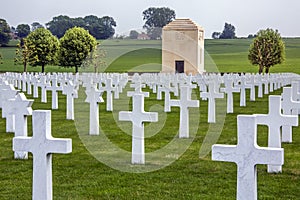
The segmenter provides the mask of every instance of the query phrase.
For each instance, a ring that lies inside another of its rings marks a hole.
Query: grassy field
[[[106,40],[101,42],[101,48],[105,50],[107,54],[105,60],[107,66],[98,70],[101,72],[126,72],[130,71],[137,72],[159,72],[161,69],[161,41],[147,41],[125,40]],[[247,56],[249,47],[252,40],[246,39],[236,39],[234,40],[205,40],[205,48],[206,52],[205,57],[205,67],[208,72],[248,72],[255,73],[259,70],[257,66],[252,66],[248,60]],[[284,40],[286,47],[286,59],[284,63],[271,68],[271,72],[291,72],[300,73],[300,68],[296,66],[300,63],[300,38],[289,38]],[[5,48],[0,48],[0,52],[2,53],[4,58],[3,60],[4,64],[0,66],[0,72],[9,71],[22,71],[23,67],[20,65],[14,65],[13,61],[14,57],[15,47],[7,47]],[[60,71],[75,71],[71,68],[63,68],[56,66],[46,66],[46,72]],[[41,71],[40,67],[29,67],[28,71]],[[81,69],[81,71],[88,71],[88,69]],[[16,43],[12,43],[13,46]]]
[[[146,173],[130,173],[139,167],[130,165],[131,138],[123,128],[124,122],[130,130],[131,124],[123,121],[121,126],[116,117],[119,111],[131,105],[123,92],[119,100],[114,100],[115,112],[105,112],[105,104],[100,104],[100,124],[102,131],[100,136],[88,136],[88,130],[83,130],[86,125],[81,127],[83,115],[79,112],[75,113],[76,121],[65,120],[65,96],[59,94],[59,109],[52,111],[52,136],[63,138],[72,138],[73,144],[73,153],[66,155],[53,154],[53,185],[54,199],[74,199],[78,200],[105,199],[218,199],[235,199],[236,189],[236,165],[232,163],[212,161],[210,153],[199,159],[203,146],[211,146],[210,142],[205,139],[212,132],[208,131],[214,126],[207,123],[207,102],[201,100],[200,109],[192,109],[191,123],[196,130],[191,133],[191,140],[181,140],[182,143],[190,142],[189,147],[179,156],[175,150],[167,153],[176,160],[167,166],[158,170]],[[282,174],[267,174],[265,165],[258,165],[258,199],[300,199],[300,131],[298,127],[293,129],[293,144],[282,144],[285,152],[285,161]],[[5,119],[0,119],[0,171],[0,196],[2,200],[21,199],[31,199],[32,171],[32,157],[30,153],[29,160],[13,160],[12,147],[13,133],[5,133]],[[163,101],[156,100],[156,95],[151,94],[150,98],[145,98],[145,111],[159,111],[160,123],[146,124],[145,134],[150,136],[145,139],[146,155],[146,167],[155,167],[161,163],[154,163],[150,158],[151,153],[165,147],[177,137],[179,109],[173,108],[171,113],[165,114],[161,112]],[[218,141],[219,144],[236,144],[237,140],[236,121],[237,114],[267,113],[268,104],[266,96],[254,102],[247,101],[247,107],[239,107],[239,97],[237,93],[234,97],[235,101],[234,105],[235,113],[225,115],[225,123]],[[118,159],[118,155],[107,157],[109,150],[103,142],[104,134],[119,151],[125,151],[125,156]],[[267,126],[258,126],[258,145],[267,146]],[[86,137],[93,141],[94,151],[98,149],[106,159],[116,163],[117,167],[111,168],[109,162],[100,162],[101,158],[93,153],[89,143],[85,142]],[[51,96],[48,92],[48,103],[42,103],[36,98],[32,109],[51,109]],[[77,108],[87,107],[88,103],[83,103],[84,97],[75,101]],[[224,100],[218,100],[217,105],[219,115],[224,109]],[[159,127],[159,132],[151,136],[151,130]],[[162,162],[170,157],[155,157]],[[31,134],[31,117],[29,117],[29,134]],[[281,94],[280,89],[272,94]],[[194,95],[199,96],[198,92],[194,89]],[[222,121],[217,116],[217,122]],[[29,94],[27,98],[32,98]]]
[[[59,98],[59,110],[52,110],[52,136],[63,138],[72,138],[73,150],[71,154],[63,155],[53,154],[53,199],[62,200],[123,199],[217,199],[235,199],[236,191],[236,176],[237,166],[233,163],[211,161],[211,153],[205,154],[205,147],[209,148],[214,142],[206,136],[216,137],[211,132],[215,126],[221,125],[222,130],[217,142],[219,144],[237,144],[236,118],[238,114],[268,113],[268,97],[259,98],[254,102],[247,101],[247,107],[239,107],[239,94],[234,94],[234,114],[225,115],[224,128],[221,124],[211,125],[207,123],[207,102],[201,100],[199,109],[192,109],[191,121],[192,125],[191,140],[181,140],[180,142],[191,145],[181,154],[177,154],[177,149],[172,150],[164,157],[157,157],[162,163],[170,158],[174,158],[174,162],[161,169],[145,173],[129,173],[133,170],[142,170],[130,164],[131,137],[127,133],[131,126],[128,122],[119,123],[116,117],[119,111],[130,109],[131,102],[125,96],[126,90],[119,100],[114,100],[115,112],[105,112],[105,104],[100,104],[100,125],[102,129],[101,136],[91,137],[87,136],[89,130],[84,130],[85,126],[81,126],[87,120],[79,110],[88,106],[82,94],[80,99],[76,100],[76,121],[65,120],[66,104],[66,97],[60,93]],[[258,165],[258,199],[300,199],[300,130],[297,126],[293,131],[293,144],[282,144],[285,152],[285,161],[282,174],[267,174],[265,165]],[[29,160],[14,160],[12,149],[13,133],[5,133],[5,119],[0,119],[0,200],[6,200],[17,199],[26,200],[31,198],[32,170],[32,157],[30,153]],[[152,70],[151,66],[156,66],[159,72],[159,67],[148,63],[161,63],[160,41],[104,41],[103,46],[107,51],[107,62],[110,66],[104,71],[134,71],[138,69],[144,71]],[[152,162],[150,155],[165,147],[177,137],[179,117],[179,109],[173,108],[171,113],[165,114],[161,112],[163,101],[158,101],[152,93],[150,97],[145,99],[145,110],[158,111],[160,123],[145,124],[145,134],[148,136],[145,141],[146,153],[146,167],[153,169],[162,164]],[[256,72],[256,68],[249,65],[247,58],[247,51],[251,40],[206,40],[207,60],[211,57],[220,71],[235,72]],[[284,65],[274,67],[274,71],[290,71],[298,73],[297,64],[300,63],[299,57],[300,39],[287,39],[286,43],[287,49],[287,59]],[[5,64],[0,66],[0,71],[21,71],[22,67],[12,65],[14,48],[1,48]],[[107,145],[100,140],[105,135],[118,151],[125,154],[113,155],[106,160],[98,155],[110,155],[110,149],[106,149]],[[267,146],[267,126],[258,126],[258,145]],[[49,91],[48,96],[48,103],[41,103],[39,98],[34,100],[33,109],[51,109],[51,95]],[[219,116],[222,116],[224,109],[224,99],[217,102]],[[91,141],[101,142],[92,148],[86,141],[88,137]],[[65,70],[65,68],[54,67],[46,67],[47,71]],[[28,120],[29,135],[31,133],[31,116]],[[199,90],[194,90],[194,95],[199,99]],[[281,90],[277,90],[271,94],[281,95]],[[115,165],[113,169],[107,160],[111,160]],[[102,154],[92,153],[98,149]],[[160,130],[155,135],[153,129]],[[32,70],[41,70],[38,68],[28,68]],[[217,117],[217,121],[221,123],[221,119]],[[125,170],[116,170],[121,167]],[[103,159],[107,162],[99,162]],[[28,98],[33,97],[27,94]],[[249,91],[247,95],[249,100]]]

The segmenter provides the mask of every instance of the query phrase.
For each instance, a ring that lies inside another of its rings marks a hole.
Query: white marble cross
[[[215,105],[215,99],[218,98],[224,98],[224,93],[219,93],[219,87],[218,89],[214,80],[211,80],[209,84],[209,88],[208,92],[201,92],[200,95],[201,98],[207,98],[208,100],[208,123],[214,123],[216,122]]]
[[[106,111],[113,111],[113,93],[116,89],[116,87],[114,87],[112,83],[112,79],[111,78],[107,78],[106,80],[105,87],[103,87],[102,86],[101,91],[105,91],[106,93]]]
[[[139,82],[137,82],[130,85],[131,88],[135,88],[135,90],[133,91],[128,91],[127,94],[128,97],[131,97],[136,94],[143,94],[145,98],[146,97],[149,97],[149,92],[144,92],[143,93],[142,88],[146,87],[144,86],[146,85]]]
[[[48,83],[47,80],[47,79],[45,75],[41,75],[40,78],[40,82],[38,82],[38,86],[41,87],[41,102],[43,103],[47,103],[47,89],[50,85],[49,81]]]
[[[175,106],[180,108],[180,115],[179,134],[179,138],[189,138],[189,108],[192,107],[199,107],[199,101],[197,100],[191,100],[191,90],[189,86],[181,86],[180,89],[180,99],[178,100],[170,100],[170,107]]]
[[[27,135],[27,116],[32,115],[32,109],[31,107],[33,103],[33,100],[27,100],[26,95],[25,97],[24,93],[20,93],[15,97],[17,98],[10,99],[4,102],[3,101],[3,105],[2,112],[3,112],[5,116],[12,115],[13,115],[16,123],[15,124],[15,137],[22,136],[26,137]],[[14,158],[17,159],[27,159],[28,157],[28,153],[26,152],[14,152]]]
[[[41,110],[37,110],[32,112],[33,136],[31,137],[13,137],[13,151],[27,151],[33,153],[33,177],[32,200],[52,200],[52,153],[60,153],[64,154],[72,152],[72,139],[63,139],[53,138],[51,134],[51,111]]]
[[[293,115],[298,115],[297,112],[298,109],[300,109],[300,101],[293,101],[292,98],[292,88],[290,87],[285,87],[283,88],[282,99],[282,106],[283,114],[288,115],[295,114]],[[282,128],[282,142],[285,142],[292,143],[292,126],[283,125]]]
[[[260,147],[257,144],[257,137],[256,116],[237,115],[238,141],[237,145],[216,145],[218,144],[212,146],[212,160],[219,161],[233,162],[237,164],[237,200],[257,200],[257,164],[263,164],[282,165],[284,162],[284,151],[282,148]]]
[[[58,75],[54,74],[51,81],[51,86],[49,86],[48,85],[47,90],[51,90],[52,92],[52,109],[58,109],[58,96],[57,92],[60,91],[62,91],[62,86],[58,86],[58,83],[57,76]]]
[[[243,107],[246,106],[246,89],[252,88],[251,87],[251,85],[246,83],[246,81],[245,76],[242,76],[240,82],[239,80],[240,84],[238,86],[240,89],[240,104],[241,108],[243,105]]]
[[[0,93],[1,93],[0,98],[1,96],[0,102],[1,100],[1,106],[3,110],[3,106],[4,102],[10,99],[15,98],[15,97],[19,92],[19,90],[15,90],[15,88],[10,84],[6,86],[6,89],[2,89]],[[2,117],[5,118],[6,118],[6,132],[15,132],[15,119],[14,115],[9,115],[11,114],[6,115],[6,113],[2,113]]]
[[[89,134],[92,135],[99,135],[99,107],[98,103],[104,102],[103,98],[102,97],[102,93],[101,91],[97,89],[95,83],[88,88],[87,87],[85,92],[87,96],[87,97],[85,101],[86,102],[90,103],[90,107],[89,126]]]
[[[287,115],[283,115],[281,112],[281,96],[270,95],[269,98],[269,110],[268,114],[255,114],[256,118],[256,122],[257,124],[266,125],[268,126],[268,147],[273,147],[280,148],[281,146],[281,128],[283,125],[294,126],[298,126],[298,116]],[[268,165],[268,172],[271,173],[277,173],[282,172],[282,166],[270,165]]]
[[[224,80],[225,88],[221,88],[221,91],[226,93],[227,95],[227,113],[233,113],[233,93],[241,92],[240,91],[240,89],[236,87],[233,86],[233,80],[232,80],[228,78],[229,79]]]
[[[132,96],[133,100],[132,105],[133,107],[131,112],[123,111],[119,112],[119,120],[122,121],[131,121],[132,123],[132,158],[131,163],[134,164],[145,164],[145,155],[144,134],[144,122],[157,122],[158,120],[158,113],[154,112],[145,112],[144,109],[144,96],[141,94],[136,94]]]
[[[64,93],[67,97],[67,100],[66,105],[67,103],[66,112],[66,119],[73,120],[74,120],[74,98],[78,98],[78,92],[76,87],[71,80],[68,80],[67,84],[63,86],[63,95]]]

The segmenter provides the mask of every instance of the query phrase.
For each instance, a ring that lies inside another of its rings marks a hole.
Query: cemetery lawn
[[[66,97],[59,93],[59,110],[52,110],[52,136],[62,138],[72,138],[73,153],[64,155],[60,154],[53,154],[53,199],[58,200],[74,199],[79,200],[104,199],[192,199],[235,199],[237,168],[234,163],[212,161],[210,153],[200,159],[199,154],[209,128],[207,121],[207,101],[200,101],[200,124],[192,143],[182,156],[168,166],[157,171],[145,173],[131,173],[115,170],[100,162],[89,153],[79,136],[74,121],[65,119]],[[293,144],[282,144],[285,154],[285,162],[282,174],[267,174],[265,165],[258,165],[258,199],[300,199],[300,128],[293,128]],[[5,133],[5,119],[0,119],[0,171],[0,194],[1,200],[19,199],[24,200],[31,199],[32,171],[32,157],[30,153],[29,160],[14,160],[12,149],[13,133]],[[234,114],[227,114],[221,134],[217,142],[219,144],[237,144],[236,118],[238,114],[252,114],[257,113],[266,114],[268,110],[268,97],[259,98],[254,102],[249,102],[249,90],[247,96],[247,107],[239,107],[239,94],[234,94]],[[105,104],[100,104],[100,124],[110,141],[119,147],[127,151],[131,151],[131,137],[117,127],[113,115],[121,110],[116,110],[112,113],[105,111]],[[152,152],[166,146],[175,136],[178,129],[179,115],[179,109],[172,108],[172,112],[168,114],[166,122],[162,130],[145,141],[146,152]],[[258,126],[258,145],[267,147],[267,127]],[[145,110],[149,111],[153,105],[163,105],[163,101],[156,100],[156,95],[151,94],[150,98],[145,98]],[[41,103],[39,98],[34,100],[33,109],[51,109],[51,95],[48,91],[48,103]],[[31,117],[29,117],[28,124],[29,134],[31,134]],[[280,95],[282,90],[278,90],[271,94]],[[221,100],[217,100],[217,106],[222,104]],[[199,96],[198,90],[194,90],[195,95]],[[123,99],[114,100],[114,104]],[[31,95],[26,96],[32,100]],[[75,118],[81,117],[75,114]],[[149,128],[147,123],[145,129]]]
[[[104,41],[99,41],[101,45],[100,46],[106,53],[104,60],[107,65],[99,67],[98,72],[159,72],[161,69],[161,41],[152,41],[148,40],[144,41],[132,40],[106,40]],[[208,72],[247,72],[254,73],[258,72],[258,66],[252,66],[248,60],[248,50],[252,40],[247,39],[219,40],[205,39],[205,67]],[[286,38],[284,40],[286,47],[286,59],[283,64],[274,66],[270,69],[271,73],[286,72],[292,72],[300,74],[300,69],[298,65],[300,62],[300,38]],[[0,67],[0,72],[13,71],[22,72],[23,68],[21,65],[14,65],[15,49],[16,42],[11,42],[9,47],[1,47],[0,50],[3,56],[3,63]],[[65,71],[70,72],[74,72],[74,68],[64,68],[57,66],[46,66],[46,72],[61,72]],[[41,67],[28,67],[28,71],[41,71]],[[88,69],[84,68],[80,71],[93,71],[93,69]]]

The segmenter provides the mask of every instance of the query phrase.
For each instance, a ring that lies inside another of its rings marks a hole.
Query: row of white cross
[[[269,76],[251,75],[247,76],[227,75],[222,77],[218,75],[206,76],[188,76],[180,75],[174,76],[162,75],[158,81],[157,76],[149,74],[142,76],[135,75],[131,79],[134,92],[128,92],[127,96],[131,96],[133,100],[133,108],[131,112],[123,111],[119,112],[119,120],[132,122],[133,126],[132,133],[132,164],[145,164],[144,139],[144,122],[158,122],[158,113],[144,112],[144,98],[149,97],[149,93],[141,91],[145,83],[157,94],[157,98],[161,100],[161,92],[165,92],[165,111],[170,113],[172,105],[180,107],[180,125],[179,138],[189,138],[189,107],[199,107],[199,101],[191,99],[192,90],[197,87],[192,83],[197,83],[200,89],[200,98],[209,100],[208,122],[215,122],[215,103],[214,98],[223,98],[224,94],[219,92],[221,83],[226,87],[220,90],[227,94],[227,112],[233,112],[232,92],[240,92],[240,106],[245,106],[245,89],[250,88],[250,100],[255,100],[255,85],[259,87],[258,96],[262,98],[262,84],[265,83],[265,94],[284,85],[290,84],[292,79],[296,75],[288,74]],[[292,142],[292,126],[298,126],[298,117],[290,114],[297,114],[300,109],[298,82],[293,82],[293,87],[283,89],[282,97],[278,96],[269,96],[269,115],[238,116],[238,145],[230,146],[214,145],[212,153],[213,160],[220,160],[236,162],[238,166],[238,190],[237,195],[239,199],[244,199],[245,195],[252,199],[256,199],[256,164],[268,164],[268,172],[281,172],[281,166],[283,162],[283,149],[281,149],[280,127],[282,126],[282,141]],[[12,123],[7,124],[7,132],[15,132],[13,143],[13,149],[15,153],[15,158],[27,159],[27,152],[32,152],[34,160],[33,199],[52,199],[51,153],[70,153],[72,148],[71,139],[56,139],[51,137],[51,120],[50,111],[32,111],[31,106],[34,100],[27,100],[24,94],[17,91],[9,84],[5,80],[30,93],[31,89],[25,77],[29,76],[7,73],[4,77],[0,86],[1,94],[1,104],[3,116]],[[52,90],[52,109],[58,109],[57,91],[63,91],[67,96],[67,119],[74,119],[74,99],[77,95],[79,84],[83,84],[86,89],[86,102],[90,102],[90,135],[99,135],[99,112],[98,103],[103,102],[102,96],[103,92],[107,91],[106,107],[108,112],[113,110],[113,93],[116,100],[128,82],[128,75],[94,75],[86,74],[81,76],[66,74],[60,76],[55,74],[51,76],[37,75],[28,79],[38,81],[32,86],[41,85],[41,101],[46,103],[45,91]],[[256,143],[256,124],[264,124],[269,126],[269,137],[268,148],[258,147]],[[26,116],[33,114],[33,137],[27,137],[27,123]],[[180,96],[179,100],[170,100],[170,91],[176,96]],[[45,146],[42,152],[39,146]],[[246,78],[251,82],[246,85]],[[281,115],[281,98],[283,113]],[[39,97],[37,92],[33,97]],[[244,185],[251,185],[250,189]],[[21,76],[21,79],[14,79]],[[259,82],[255,82],[256,78]]]

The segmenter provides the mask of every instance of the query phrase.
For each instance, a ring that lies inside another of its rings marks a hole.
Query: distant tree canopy
[[[76,27],[81,27],[89,31],[91,35],[95,37],[97,39],[107,39],[111,37],[115,34],[115,30],[114,27],[116,27],[116,23],[112,17],[106,16],[99,18],[98,17],[93,15],[87,16],[83,18],[81,17],[75,18],[71,18],[67,16],[59,15],[61,16],[54,17],[53,20],[47,23],[46,26],[52,33],[54,35],[55,35],[59,38],[63,37],[66,31],[71,28]]]
[[[31,30],[34,31],[39,28],[43,28],[45,27],[38,22],[33,22],[31,25]]]
[[[156,39],[161,37],[162,32],[162,28],[169,23],[174,20],[176,16],[175,11],[167,7],[155,8],[156,7],[151,7],[146,10],[143,11],[143,20],[145,20],[145,23],[143,27],[144,28],[148,31],[147,32],[151,39]]]
[[[43,28],[39,28],[29,34],[26,38],[26,42],[28,50],[29,52],[30,50],[29,63],[32,66],[42,66],[42,72],[44,72],[44,69],[46,65],[51,64],[55,64],[57,60],[57,55],[59,48],[59,43],[58,39],[54,36],[53,36],[49,30]]]
[[[221,32],[213,32],[212,37],[214,39],[232,39],[236,38],[235,27],[232,25],[228,23],[225,23],[224,28],[221,34]]]
[[[29,34],[31,30],[30,31],[30,26],[27,24],[19,24],[16,29],[16,33],[19,38],[24,38],[28,36],[26,35],[30,35]]]
[[[11,31],[9,26],[7,22],[5,21],[7,20],[1,19],[0,20],[0,46],[7,45],[11,37],[10,36]]]
[[[61,66],[68,67],[75,67],[75,71],[77,74],[79,68],[87,57],[91,51],[92,51],[96,48],[97,42],[95,38],[91,35],[90,35],[88,31],[80,27],[74,27],[74,28],[67,30],[65,34],[60,40],[59,62]]]
[[[129,36],[130,39],[137,39],[139,35],[139,33],[135,30],[131,30]]]
[[[249,61],[254,65],[258,65],[259,67],[259,73],[262,73],[264,68],[265,69],[265,73],[269,73],[269,68],[277,64],[281,64],[284,61],[285,57],[285,46],[279,33],[278,30],[275,31],[271,29],[267,29],[265,30],[261,30],[257,33],[257,37],[255,38],[253,42],[250,46],[248,57]]]

